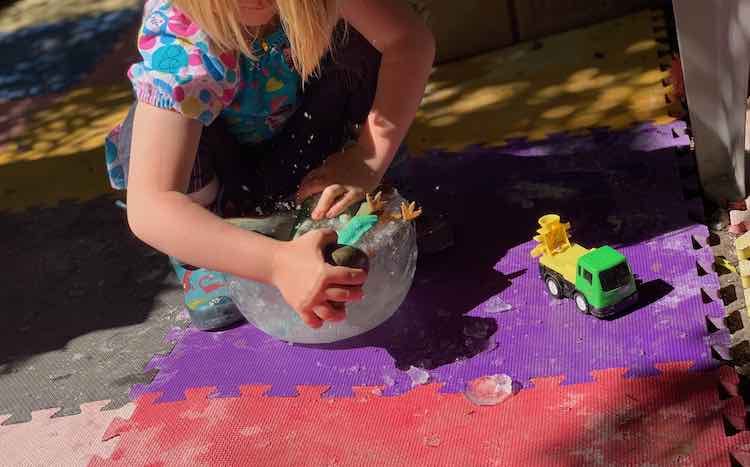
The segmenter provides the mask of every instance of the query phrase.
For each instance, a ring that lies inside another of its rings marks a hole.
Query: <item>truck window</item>
[[[582,273],[583,278],[591,284],[592,282],[592,273],[584,269],[582,269],[583,275]]]
[[[627,263],[623,262],[616,266],[600,273],[600,280],[603,291],[608,292],[619,288],[628,284],[630,280],[630,272],[628,268]]]

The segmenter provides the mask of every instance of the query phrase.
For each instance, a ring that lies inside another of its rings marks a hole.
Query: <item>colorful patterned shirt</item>
[[[281,27],[258,43],[253,44],[254,59],[239,53],[220,53],[204,32],[168,0],[148,0],[145,5],[143,22],[138,39],[138,48],[143,60],[131,67],[128,73],[138,100],[160,108],[174,110],[189,118],[197,119],[207,127],[220,115],[225,118],[230,131],[241,144],[253,144],[269,139],[279,130],[297,107],[301,80],[292,63],[288,38]],[[106,154],[110,180],[114,188],[122,189],[126,187],[129,154],[118,154],[119,126],[107,137]]]

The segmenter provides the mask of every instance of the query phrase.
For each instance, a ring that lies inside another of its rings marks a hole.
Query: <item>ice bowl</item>
[[[228,276],[230,296],[240,311],[250,323],[265,333],[278,339],[294,343],[314,344],[329,343],[346,339],[362,334],[382,324],[396,312],[404,300],[412,284],[416,268],[417,255],[416,232],[413,222],[398,218],[404,200],[395,189],[383,197],[383,208],[377,224],[352,245],[366,253],[369,258],[369,272],[367,281],[364,286],[364,299],[347,305],[347,317],[343,322],[326,322],[319,330],[308,327],[285,301],[276,287],[234,276]],[[267,219],[262,222],[240,219],[230,220],[235,224],[247,229],[282,240],[289,240],[314,229],[329,228],[339,231],[350,221],[351,215],[347,214],[320,222],[307,218],[300,220],[293,211],[278,214],[272,219]]]

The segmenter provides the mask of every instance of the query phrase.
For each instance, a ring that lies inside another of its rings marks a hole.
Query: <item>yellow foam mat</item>
[[[501,145],[511,138],[542,139],[551,134],[563,132],[580,132],[596,127],[619,129],[641,122],[668,123],[675,120],[669,116],[670,106],[665,99],[666,90],[661,82],[670,73],[660,70],[660,62],[668,63],[670,57],[659,58],[659,44],[655,28],[664,25],[662,12],[649,10],[633,15],[545,38],[536,44],[528,42],[466,60],[438,67],[431,79],[424,100],[408,138],[409,147],[418,154],[430,148],[457,151],[474,144]]]
[[[508,138],[525,137],[536,140],[561,131],[580,131],[593,127],[623,128],[638,122],[667,123],[671,121],[662,81],[669,73],[660,71],[657,51],[659,47],[653,29],[662,22],[657,13],[648,11],[635,15],[547,38],[539,49],[527,43],[441,67],[436,71],[409,137],[409,146],[419,152],[429,149],[459,150],[473,144],[503,144]],[[0,144],[0,210],[19,210],[38,205],[51,205],[63,199],[85,200],[111,191],[106,178],[103,141],[108,131],[123,119],[132,100],[132,92],[128,84],[109,86],[81,87],[55,99],[44,109],[22,117],[20,135]],[[21,0],[17,4],[42,5],[42,0]]]
[[[130,8],[139,8],[142,3],[142,0],[16,0],[0,11],[0,32],[12,32],[26,27],[78,18],[84,16],[95,15]]]
[[[0,210],[18,210],[37,205],[51,205],[63,199],[85,200],[110,192],[106,174],[103,143],[106,135],[115,125],[123,120],[133,99],[131,87],[126,84],[109,86],[79,88],[53,100],[48,107],[29,116],[24,123],[22,133],[0,148]]]

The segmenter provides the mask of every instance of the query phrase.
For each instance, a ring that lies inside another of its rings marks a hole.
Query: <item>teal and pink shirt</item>
[[[128,74],[138,100],[160,108],[173,110],[189,118],[196,119],[208,126],[220,115],[224,118],[230,131],[242,145],[263,142],[275,135],[298,106],[301,80],[292,63],[289,40],[281,27],[252,45],[254,59],[239,53],[220,53],[205,33],[185,14],[172,5],[170,0],[148,0],[145,5],[143,22],[138,37],[138,48],[143,60],[130,67]],[[127,171],[129,154],[118,154],[119,126],[107,137],[106,148],[107,164],[111,183],[114,188],[123,189],[127,186]]]

